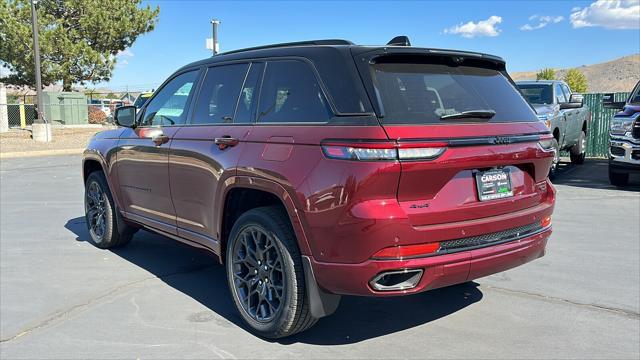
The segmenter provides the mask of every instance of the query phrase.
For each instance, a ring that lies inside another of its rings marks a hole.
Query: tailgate
[[[539,133],[544,131],[543,124],[537,123],[503,124],[464,125],[450,126],[397,126],[385,128],[390,138],[397,140],[400,147],[406,144],[427,144],[435,142],[446,144],[446,150],[436,159],[424,161],[401,161],[401,174],[397,195],[398,200],[413,226],[438,224],[483,218],[513,212],[537,205],[543,201],[546,190],[542,191],[537,184],[542,183],[547,176],[553,153],[543,150],[538,144]],[[481,201],[478,186],[476,173],[496,169],[509,174],[512,196],[497,199]]]
[[[438,224],[479,219],[521,210],[541,203],[553,154],[548,148],[548,129],[537,118],[532,108],[523,98],[506,72],[504,61],[486,55],[444,51],[423,51],[411,48],[395,49],[386,52],[372,52],[355,59],[380,121],[389,138],[397,144],[401,170],[397,198],[414,226]]]

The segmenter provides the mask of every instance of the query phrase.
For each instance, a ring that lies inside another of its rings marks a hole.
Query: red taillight
[[[400,246],[389,247],[381,250],[375,253],[371,258],[380,259],[399,259],[423,255],[428,255],[437,252],[440,248],[440,243],[436,242],[434,243],[430,243],[414,245]]]
[[[370,161],[417,160],[432,160],[440,156],[446,151],[447,143],[440,142],[406,143],[374,142],[344,143],[340,142],[329,141],[322,144],[322,150],[325,156],[332,159]]]
[[[551,224],[551,218],[549,215],[541,220],[541,224],[542,228],[545,228],[550,226]]]
[[[368,161],[395,160],[397,159],[397,153],[392,144],[372,144],[353,145],[331,144],[323,144],[322,147],[323,152],[327,158],[335,159]]]

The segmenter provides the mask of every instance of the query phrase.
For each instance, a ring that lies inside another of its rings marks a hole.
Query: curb
[[[28,151],[8,152],[4,152],[0,153],[0,159],[20,158],[27,157],[53,156],[64,155],[78,155],[83,153],[84,149],[82,148],[76,148],[72,149],[62,149],[42,150]]]

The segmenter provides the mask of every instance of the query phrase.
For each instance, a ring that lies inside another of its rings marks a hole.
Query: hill
[[[588,84],[588,92],[630,92],[640,79],[640,54],[634,54],[603,63],[588,65],[584,65],[577,68],[586,76]],[[535,80],[537,71],[517,72],[509,73],[514,80]],[[569,69],[555,69],[557,78],[561,80]]]

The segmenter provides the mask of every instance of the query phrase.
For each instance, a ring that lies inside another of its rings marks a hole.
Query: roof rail
[[[294,42],[267,45],[247,48],[234,50],[218,54],[218,55],[231,54],[248,51],[274,48],[287,47],[299,46],[320,45],[355,45],[351,41],[338,39],[328,39],[324,40],[317,40]]]

